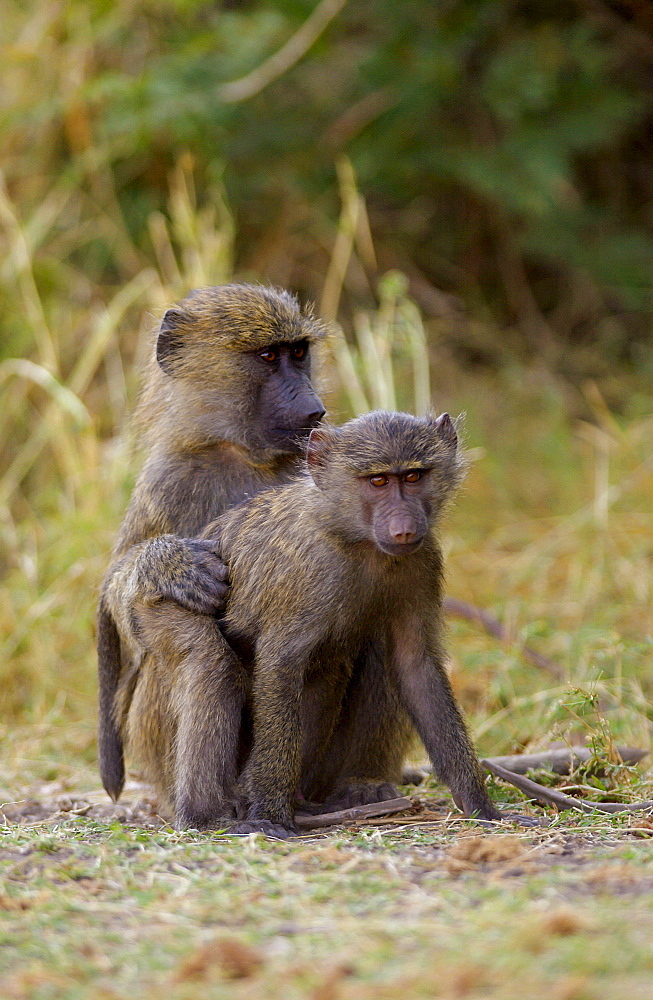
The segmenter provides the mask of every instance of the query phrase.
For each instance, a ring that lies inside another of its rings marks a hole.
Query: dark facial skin
[[[309,344],[305,341],[270,345],[250,354],[254,365],[259,388],[256,411],[260,416],[260,423],[269,442],[283,447],[284,452],[300,453],[303,449],[303,444],[311,429],[316,426],[324,415],[325,410],[310,381],[310,357]]]
[[[420,546],[428,528],[429,505],[426,496],[430,470],[409,468],[390,472],[381,472],[358,479],[362,508],[368,521],[375,544],[386,554],[400,556],[413,552]]]

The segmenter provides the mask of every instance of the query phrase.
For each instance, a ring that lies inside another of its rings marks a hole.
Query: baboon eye
[[[419,470],[411,470],[404,475],[404,481],[408,483],[414,483],[418,481],[422,478],[422,472]]]
[[[301,342],[294,345],[291,349],[291,353],[293,358],[298,359],[304,358],[307,352],[307,346],[305,342]]]
[[[387,485],[389,481],[387,476],[382,474],[378,474],[370,477],[369,480],[370,484],[375,487],[383,487]]]
[[[258,357],[267,363],[271,363],[276,361],[279,356],[279,352],[277,348],[269,347],[258,352]]]

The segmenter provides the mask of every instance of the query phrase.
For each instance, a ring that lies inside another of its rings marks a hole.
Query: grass
[[[235,845],[217,835],[138,830],[72,816],[51,826],[5,831],[1,848],[5,880],[0,901],[0,989],[7,998],[155,997],[163,990],[172,998],[196,997],[371,998],[417,997],[644,998],[650,996],[653,869],[648,842],[624,839],[608,824],[600,830],[570,822],[528,836],[503,833],[479,837],[460,821],[396,832],[373,829],[308,839],[299,844],[275,844],[253,836]]]
[[[148,823],[75,813],[75,802],[96,802],[94,598],[137,466],[126,422],[136,391],[135,369],[159,314],[190,287],[230,277],[233,227],[219,190],[200,198],[194,190],[192,162],[184,156],[170,180],[170,211],[149,217],[150,249],[135,245],[111,198],[111,176],[93,167],[106,206],[95,216],[82,184],[57,182],[28,213],[0,192],[3,300],[12,352],[0,363],[1,427],[0,532],[4,586],[0,594],[2,744],[0,783],[4,803],[32,799],[54,803],[47,820],[6,821],[0,835],[0,997],[36,1000],[135,997],[307,997],[316,1000],[457,997],[581,1000],[649,997],[652,972],[653,874],[646,817],[550,814],[548,827],[526,831],[511,826],[479,839],[479,829],[449,812],[450,800],[434,785],[418,793],[433,805],[436,818],[371,825],[285,844],[174,832],[154,818]],[[396,273],[380,286],[379,308],[357,313],[348,345],[340,341],[330,376],[329,408],[339,419],[372,405],[465,410],[472,468],[447,528],[448,592],[495,613],[511,636],[502,644],[466,621],[451,622],[452,677],[483,755],[538,748],[553,739],[593,739],[606,763],[613,742],[650,747],[651,711],[653,481],[651,400],[638,396],[622,416],[612,414],[592,384],[579,396],[540,367],[508,365],[494,372],[460,370],[439,326],[426,332]],[[325,288],[323,312],[335,316],[351,262],[370,270],[374,263],[364,208],[347,165],[341,164],[343,215]],[[76,267],[75,257],[94,225],[112,237],[122,269],[113,286]],[[621,768],[602,777],[576,776],[589,796],[618,791],[628,800],[653,796],[649,774]],[[528,664],[521,650],[525,642],[557,663],[557,675]],[[494,797],[525,809],[517,793],[493,784]]]

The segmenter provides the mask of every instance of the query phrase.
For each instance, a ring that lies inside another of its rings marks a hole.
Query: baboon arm
[[[449,786],[456,802],[466,815],[477,814],[486,819],[499,819],[499,814],[488,797],[482,772],[446,671],[443,652],[437,643],[429,636],[427,623],[409,616],[394,632],[394,663],[402,699],[425,747],[437,776]]]

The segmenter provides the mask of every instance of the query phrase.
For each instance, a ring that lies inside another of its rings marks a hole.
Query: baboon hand
[[[222,609],[226,603],[229,591],[228,578],[228,568],[218,555],[218,544],[215,540],[193,539],[182,539],[189,557],[185,571],[178,581],[174,581],[169,596],[182,605],[203,614],[211,614]]]
[[[472,789],[462,792],[452,792],[452,796],[456,805],[468,817],[474,817],[482,821],[490,821],[494,822],[502,819],[502,815],[498,809],[496,809],[484,790]]]
[[[212,539],[178,538],[171,536],[162,536],[153,542],[161,551],[158,559],[152,562],[144,590],[146,603],[153,604],[166,599],[174,601],[184,607],[201,614],[213,614],[224,607],[229,593],[228,568],[218,555],[219,543]],[[154,566],[159,571],[152,573]]]

